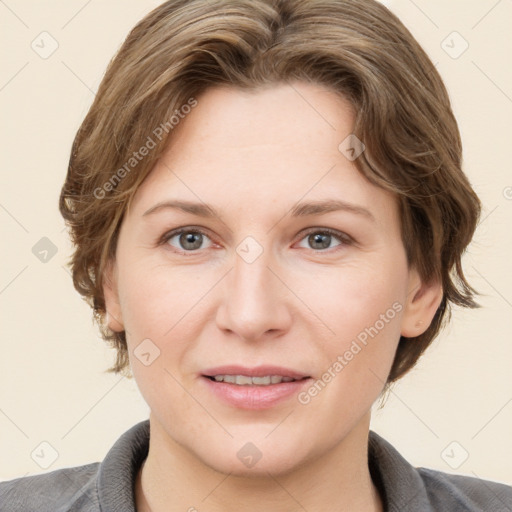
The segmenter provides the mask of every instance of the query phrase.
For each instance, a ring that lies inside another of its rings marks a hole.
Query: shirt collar
[[[102,512],[136,512],[134,492],[136,476],[149,450],[150,425],[148,419],[135,425],[121,436],[106,455],[98,470],[97,489]],[[409,510],[419,510],[429,512],[431,508],[423,481],[417,470],[405,460],[391,444],[370,429],[368,444],[368,460],[371,476],[383,499],[385,512]]]
[[[370,430],[369,434],[368,455],[369,469],[375,484],[378,487],[385,505],[385,512],[402,511],[406,510],[428,512],[432,510],[423,480],[418,472],[391,444],[376,433]]]
[[[99,467],[97,483],[97,490],[102,512],[136,512],[134,490],[137,473],[148,453],[150,432],[149,420],[145,420],[132,427],[119,438],[109,451]]]

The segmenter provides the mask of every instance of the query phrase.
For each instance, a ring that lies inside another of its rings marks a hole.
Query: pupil
[[[183,248],[193,250],[191,249],[196,249],[200,248],[202,241],[202,235],[199,233],[190,233],[185,233],[180,236],[180,242]]]
[[[323,234],[317,233],[318,234],[310,235],[310,242],[314,249],[324,249],[329,247],[331,239],[331,235],[327,234]]]

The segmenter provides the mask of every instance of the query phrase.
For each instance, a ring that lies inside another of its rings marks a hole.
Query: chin
[[[278,437],[271,441],[263,439],[266,433],[253,442],[249,441],[250,436],[245,436],[245,441],[240,441],[241,437],[233,439],[226,443],[221,443],[213,440],[210,446],[215,445],[217,449],[205,451],[204,447],[197,447],[196,456],[207,466],[222,474],[231,474],[231,476],[262,478],[269,478],[269,473],[273,476],[284,475],[297,469],[306,463],[306,454],[298,453],[298,447],[302,445],[300,441],[294,442],[288,438],[288,443]]]
[[[276,454],[270,459],[264,460],[264,456],[251,467],[246,466],[238,460],[231,459],[211,461],[204,461],[204,463],[216,471],[223,474],[228,474],[232,477],[263,479],[268,479],[271,475],[276,477],[288,474],[299,468],[301,465],[300,461],[295,459],[291,460],[289,455],[283,454]]]

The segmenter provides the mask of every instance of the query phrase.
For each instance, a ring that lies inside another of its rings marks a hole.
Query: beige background
[[[1,343],[0,372],[0,479],[8,479],[101,460],[116,439],[132,425],[148,417],[148,410],[133,381],[102,373],[112,363],[113,353],[99,340],[89,309],[74,290],[65,265],[71,249],[56,203],[64,177],[72,139],[91,103],[107,63],[135,22],[161,2],[145,0],[64,0],[45,2],[30,0],[7,0],[0,2],[2,62],[0,73],[1,155],[0,217],[3,252],[0,270]],[[512,483],[512,342],[512,274],[510,270],[512,202],[512,176],[510,170],[512,91],[510,63],[512,4],[509,0],[398,0],[386,2],[424,46],[444,78],[451,95],[465,145],[465,169],[485,205],[484,216],[465,261],[466,274],[482,294],[480,311],[455,311],[451,327],[445,331],[416,368],[394,388],[384,408],[374,413],[372,428],[396,446],[412,464]],[[31,250],[45,236],[55,245],[57,253],[44,264]],[[52,38],[58,43],[58,49],[44,60],[31,48],[32,42],[39,52],[51,50]],[[34,452],[46,454],[39,461],[51,465],[45,470],[30,455]],[[48,442],[59,456],[52,462],[52,449],[39,443]]]

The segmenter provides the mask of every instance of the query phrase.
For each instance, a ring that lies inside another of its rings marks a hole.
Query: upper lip
[[[217,375],[243,375],[253,377],[262,377],[275,375],[285,377],[289,377],[298,380],[310,376],[295,370],[283,367],[270,365],[262,365],[250,368],[248,367],[237,365],[225,365],[207,369],[203,371],[202,375],[210,377],[213,377]]]

